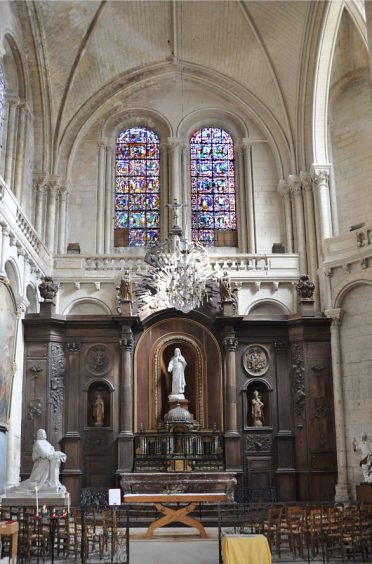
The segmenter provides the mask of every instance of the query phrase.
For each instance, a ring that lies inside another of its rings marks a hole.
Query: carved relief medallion
[[[244,350],[242,358],[243,366],[245,370],[249,375],[254,376],[260,376],[264,375],[267,371],[269,367],[269,356],[268,352],[265,348],[260,345],[254,344],[255,345],[250,345]]]
[[[248,452],[271,451],[272,447],[272,437],[271,433],[265,433],[255,434],[254,433],[246,435],[246,443],[245,450]]]
[[[87,355],[86,364],[87,368],[91,373],[95,375],[100,376],[108,372],[110,367],[110,363],[109,354],[107,348],[103,345],[95,345],[89,349]]]

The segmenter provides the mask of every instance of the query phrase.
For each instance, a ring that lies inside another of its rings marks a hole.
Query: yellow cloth
[[[242,536],[244,535],[230,536],[228,535],[222,539],[222,551],[224,564],[271,564],[271,553],[268,542],[265,536],[261,535],[257,535],[252,537]]]

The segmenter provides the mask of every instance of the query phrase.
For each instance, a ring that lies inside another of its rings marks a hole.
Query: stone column
[[[236,193],[237,203],[237,208],[241,211],[237,214],[239,245],[239,251],[242,253],[248,253],[248,247],[247,222],[246,216],[248,212],[245,194],[246,190],[245,186],[244,165],[244,155],[243,146],[239,144],[235,144],[235,152],[237,189]]]
[[[252,144],[247,139],[243,139],[244,167],[245,190],[246,198],[247,227],[248,247],[248,253],[253,254],[257,252],[256,240],[254,200],[253,189],[254,189],[252,179]]]
[[[48,177],[46,173],[34,174],[33,180],[35,187],[36,202],[35,209],[35,229],[39,235],[40,239],[44,240],[43,234],[44,228],[45,205],[46,187],[47,177]]]
[[[17,111],[17,107],[19,103],[19,99],[15,97],[8,97],[8,105],[9,103],[8,116],[7,132],[6,141],[5,157],[4,174],[4,179],[9,188],[12,189],[13,183],[13,177],[15,145],[16,123]]]
[[[280,180],[279,183],[278,190],[282,197],[284,206],[285,221],[286,237],[286,253],[293,253],[293,235],[292,214],[290,196],[290,191],[288,183],[284,180]]]
[[[104,254],[104,196],[105,190],[106,160],[106,149],[105,144],[101,141],[98,146],[98,167],[97,190],[97,199],[96,228],[96,250],[97,254]]]
[[[58,188],[58,177],[54,177],[50,176],[48,183],[48,197],[47,206],[46,223],[46,227],[45,242],[47,247],[50,252],[54,252],[55,237],[56,216],[57,207],[56,207]]]
[[[302,185],[300,177],[296,175],[290,175],[288,179],[291,193],[293,197],[295,207],[296,231],[297,246],[298,246],[297,250],[299,254],[299,263],[300,273],[303,274],[307,273],[306,249],[305,234],[305,226],[302,193]]]
[[[67,186],[62,186],[59,191],[59,213],[58,236],[58,253],[62,254],[66,252],[66,227],[67,207],[67,203],[68,193]]]
[[[182,145],[182,140],[179,138],[173,137],[168,138],[169,154],[170,185],[169,194],[169,199],[171,203],[176,199],[178,204],[181,204],[183,201],[183,195],[181,189],[181,167]],[[182,214],[180,214],[179,219],[179,223],[181,227],[183,227]]]
[[[113,199],[114,186],[113,177],[113,148],[108,146],[106,148],[106,163],[105,186],[105,223],[104,246],[104,254],[110,254],[112,249],[112,245],[111,244],[112,240],[113,226],[113,209],[112,205]]]
[[[339,308],[325,310],[325,315],[332,320],[331,330],[332,369],[333,377],[334,410],[336,437],[338,479],[336,489],[335,501],[345,502],[350,500],[350,492],[347,477],[347,463],[346,448],[343,387],[342,362],[340,340],[340,329],[343,311]]]
[[[167,203],[171,202],[171,197],[169,193],[168,176],[168,143],[160,143],[159,150],[160,148],[160,202]],[[169,209],[167,206],[161,205],[160,214],[160,238],[164,240],[167,236],[172,226],[170,224],[170,218]]]
[[[18,108],[18,113],[19,117],[18,122],[17,143],[15,168],[14,191],[16,197],[21,204],[23,202],[22,193],[24,177],[25,148],[26,144],[26,129],[27,117],[28,113],[26,105],[23,102]]]
[[[5,237],[9,235],[10,231],[5,222],[0,221],[0,279],[2,279],[6,278],[6,275],[4,267],[5,265]]]
[[[320,219],[321,240],[332,237],[333,232],[332,229],[331,208],[330,204],[329,183],[329,175],[330,165],[325,165],[322,167],[313,165],[313,180],[318,192],[318,208],[317,212]]]
[[[134,342],[132,330],[129,326],[122,326],[122,336],[119,343],[121,348],[121,367],[120,390],[120,432],[118,438],[118,472],[131,472],[133,469],[133,379],[133,356]]]
[[[316,283],[318,263],[317,258],[317,243],[315,225],[314,205],[312,181],[310,173],[302,171],[300,174],[304,198],[305,221],[306,231],[307,252],[308,262],[308,268],[310,277],[313,282]],[[315,285],[314,299],[316,308],[319,308],[319,291],[318,284]]]

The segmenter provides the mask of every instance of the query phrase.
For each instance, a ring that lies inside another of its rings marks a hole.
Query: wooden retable
[[[182,493],[178,494],[128,494],[124,495],[124,502],[130,504],[136,504],[153,503],[159,512],[164,515],[150,524],[145,536],[146,539],[152,539],[155,529],[173,522],[179,522],[191,527],[195,527],[199,532],[202,538],[206,538],[207,534],[201,522],[188,514],[193,511],[199,502],[214,503],[223,502],[227,501],[227,495],[224,493]],[[168,506],[175,503],[180,503],[187,504],[180,507]]]
[[[11,536],[12,540],[11,551],[11,556],[13,564],[15,564],[17,559],[18,539],[19,526],[18,522],[13,521],[15,522],[0,521],[0,536]]]

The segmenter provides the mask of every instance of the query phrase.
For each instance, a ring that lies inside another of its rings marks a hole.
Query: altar
[[[234,502],[234,493],[237,482],[236,477],[236,473],[225,471],[223,472],[186,472],[174,472],[170,473],[148,472],[122,473],[120,483],[124,496],[128,494],[140,494],[145,495],[158,494],[170,494],[174,493],[183,494],[225,494],[227,502]]]
[[[153,521],[150,525],[145,535],[145,539],[152,539],[155,529],[176,522],[195,528],[199,531],[201,538],[207,538],[207,534],[203,525],[198,519],[189,515],[196,507],[198,503],[213,503],[226,502],[227,498],[226,494],[220,493],[186,493],[181,494],[128,494],[124,495],[124,502],[130,504],[136,504],[153,503],[157,509],[163,516]],[[183,504],[180,506],[174,506],[174,504]]]

